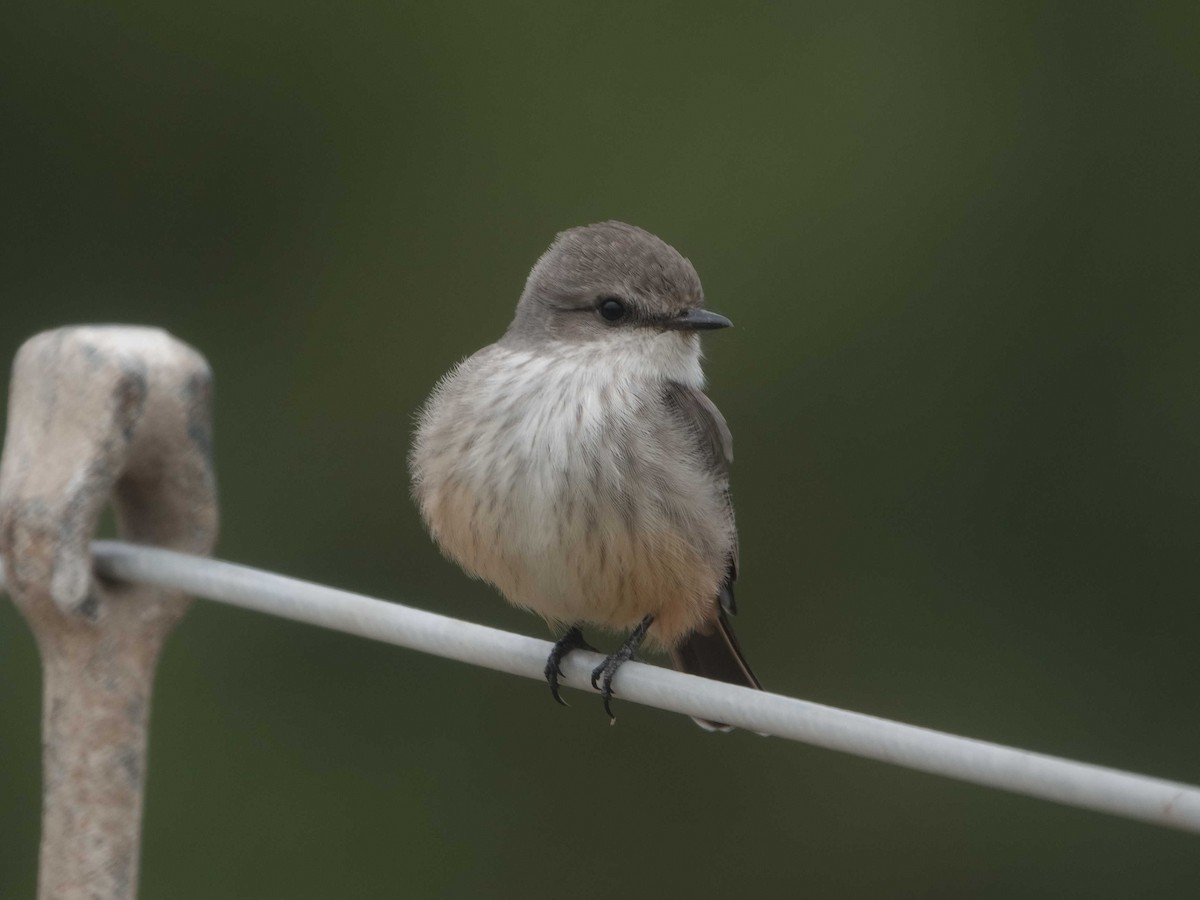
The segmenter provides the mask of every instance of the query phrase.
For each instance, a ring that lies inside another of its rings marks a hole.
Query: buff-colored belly
[[[670,460],[675,477],[687,453],[655,443],[660,438],[644,427],[646,386],[617,375],[624,367],[587,365],[583,360],[512,353],[493,347],[469,361],[435,392],[422,417],[413,457],[415,492],[430,530],[444,551],[469,573],[492,583],[513,603],[558,624],[589,623],[616,629],[632,628],[648,614],[656,617],[649,639],[668,647],[712,615],[726,562],[722,552],[700,552],[701,541],[681,528],[678,508],[672,518],[662,508],[668,503],[694,503],[690,522],[708,522],[719,542],[728,528],[704,491],[693,488],[674,498],[663,490],[663,460]],[[631,477],[629,469],[648,465],[658,463],[657,499],[646,494],[645,476]]]
[[[721,575],[695,551],[688,540],[650,510],[641,510],[631,527],[627,512],[583,499],[565,474],[561,484],[550,489],[544,476],[533,473],[527,482],[484,484],[453,476],[431,487],[425,509],[430,528],[441,547],[467,571],[495,585],[514,604],[538,613],[554,624],[590,623],[616,629],[630,629],[650,613],[657,620],[649,635],[659,644],[670,646],[710,615]]]

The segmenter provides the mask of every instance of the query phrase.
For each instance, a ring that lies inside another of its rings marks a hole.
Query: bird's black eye
[[[601,298],[597,309],[602,318],[609,322],[616,322],[621,320],[626,316],[627,312],[626,305],[621,299],[614,297]]]

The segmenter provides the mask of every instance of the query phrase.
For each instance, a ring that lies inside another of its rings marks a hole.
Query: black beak
[[[733,323],[727,318],[716,313],[703,309],[693,308],[666,320],[662,323],[665,328],[673,330],[711,330],[731,327]]]

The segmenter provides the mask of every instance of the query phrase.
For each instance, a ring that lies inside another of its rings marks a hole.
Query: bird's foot
[[[544,675],[549,685],[555,701],[564,706],[568,705],[560,695],[558,677],[563,674],[560,667],[561,660],[574,649],[596,650],[584,638],[579,626],[572,626],[554,645],[545,665]]]
[[[606,657],[605,661],[593,670],[591,677],[591,685],[601,693],[604,708],[610,719],[610,724],[615,723],[615,718],[611,709],[611,700],[613,696],[612,681],[619,667],[633,657],[635,652],[643,641],[650,626],[654,620],[653,615],[647,615],[632,632],[624,644],[614,653]]]

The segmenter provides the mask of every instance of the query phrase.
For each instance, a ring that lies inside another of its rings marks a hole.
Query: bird
[[[458,363],[437,383],[418,415],[409,457],[413,496],[435,543],[469,575],[492,584],[511,604],[539,615],[560,635],[543,670],[555,700],[565,705],[558,688],[562,661],[573,649],[593,649],[582,634],[584,625],[628,634],[628,638],[593,671],[591,680],[612,722],[613,675],[643,644],[666,652],[677,670],[761,690],[732,630],[739,551],[730,486],[732,439],[725,418],[704,392],[700,333],[730,327],[730,320],[705,308],[701,282],[692,263],[658,236],[624,222],[610,221],[562,230],[530,271],[510,325],[499,339]],[[695,719],[708,730],[730,730],[724,723]]]

